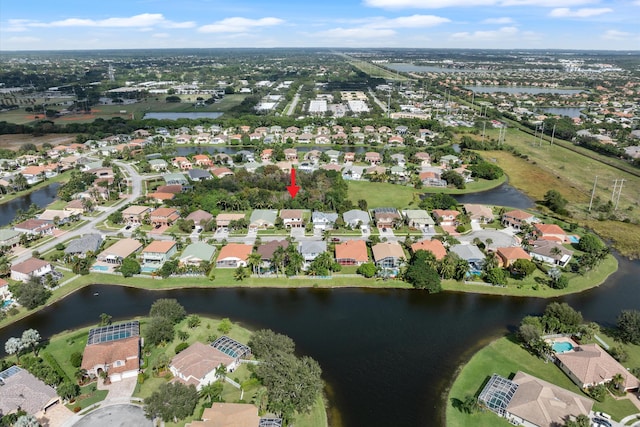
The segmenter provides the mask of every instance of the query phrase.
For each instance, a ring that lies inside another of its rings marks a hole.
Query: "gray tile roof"
[[[68,245],[64,251],[67,254],[75,254],[80,253],[85,254],[89,251],[97,252],[102,242],[102,238],[100,234],[87,234],[77,239],[70,241]]]

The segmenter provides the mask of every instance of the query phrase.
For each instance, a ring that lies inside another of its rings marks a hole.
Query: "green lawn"
[[[67,408],[71,409],[72,411],[74,407],[79,406],[81,410],[86,408],[105,399],[108,393],[108,390],[97,390],[95,382],[82,387],[81,388],[81,393],[74,403],[67,404]]]
[[[546,276],[538,270],[530,277],[523,280],[509,279],[507,287],[468,284],[451,280],[442,280],[442,286],[443,290],[463,292],[479,293],[499,295],[522,296],[531,297],[550,298],[568,294],[580,292],[592,288],[601,284],[612,274],[618,269],[618,261],[611,254],[593,270],[583,275],[565,273],[569,278],[569,284],[567,288],[559,290],[551,288],[545,284],[537,283],[536,279],[547,281]]]
[[[417,207],[420,201],[419,195],[427,193],[436,193],[463,194],[489,190],[498,186],[506,181],[506,175],[501,178],[493,181],[481,180],[467,184],[465,189],[425,187],[421,189],[398,184],[384,183],[378,183],[366,181],[348,181],[349,195],[349,199],[355,204],[362,199],[367,200],[369,208],[392,206],[398,208]]]
[[[457,401],[462,401],[469,395],[477,397],[485,383],[492,374],[496,373],[504,377],[511,377],[518,371],[522,371],[581,395],[581,390],[556,366],[533,356],[523,349],[519,344],[514,342],[515,336],[511,335],[492,342],[475,354],[459,372],[448,394],[446,405],[446,423],[447,427],[484,426],[511,425],[489,411],[471,415],[466,414],[455,407]],[[637,412],[637,408],[628,400],[616,401],[608,395],[603,403],[596,402],[593,410],[607,412],[615,419],[620,419],[627,415]]]

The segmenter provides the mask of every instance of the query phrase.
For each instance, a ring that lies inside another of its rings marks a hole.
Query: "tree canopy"
[[[193,385],[187,386],[176,381],[175,383],[164,383],[148,397],[144,400],[145,408],[145,414],[149,419],[160,418],[166,422],[177,420],[181,420],[193,414],[198,400],[198,393]]]
[[[175,299],[170,299],[159,299],[154,302],[151,307],[149,314],[152,317],[162,317],[167,319],[173,324],[177,323],[186,317],[186,311],[182,305]]]
[[[622,310],[617,319],[617,335],[620,340],[626,343],[632,343],[640,346],[640,311],[636,310]]]
[[[435,256],[430,252],[422,250],[418,250],[412,256],[408,267],[404,274],[404,279],[418,289],[425,289],[430,293],[441,292],[441,281],[438,273],[434,266],[435,264]]]
[[[292,339],[285,335],[276,333],[269,329],[262,329],[253,333],[248,343],[248,344],[256,358],[261,359],[277,352],[290,353],[294,353],[295,345]]]

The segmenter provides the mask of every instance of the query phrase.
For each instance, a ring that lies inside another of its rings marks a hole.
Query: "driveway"
[[[98,426],[121,427],[153,427],[153,422],[145,417],[142,407],[130,404],[116,404],[118,405],[103,406],[91,412],[71,425],[75,427],[93,427]]]

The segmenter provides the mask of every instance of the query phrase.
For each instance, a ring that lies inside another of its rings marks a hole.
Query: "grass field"
[[[475,354],[459,372],[448,394],[446,405],[446,426],[451,427],[465,427],[471,425],[479,427],[506,426],[511,424],[489,411],[469,415],[456,408],[457,402],[462,401],[469,395],[477,397],[489,376],[495,373],[508,378],[518,371],[522,371],[554,384],[578,394],[583,393],[556,365],[544,361],[531,355],[515,342],[513,336],[508,336],[494,341]],[[627,400],[616,401],[608,395],[604,402],[594,404],[594,410],[607,412],[618,420],[626,416],[637,412],[637,408]]]
[[[181,95],[182,103],[169,103],[165,102],[166,95],[160,95],[156,97],[149,97],[135,104],[119,105],[97,105],[92,107],[91,114],[73,114],[51,119],[54,123],[63,124],[72,122],[77,123],[91,122],[97,118],[109,119],[113,117],[131,118],[133,113],[134,119],[140,119],[148,112],[224,112],[241,103],[248,95],[235,94],[227,95],[219,102],[202,107],[194,107],[198,95]],[[0,113],[0,120],[18,124],[28,124],[44,118],[42,114],[28,113],[23,109]],[[62,109],[55,106],[51,108]]]
[[[363,199],[367,201],[369,208],[380,207],[412,208],[417,209],[420,201],[420,195],[427,193],[436,193],[463,194],[484,191],[497,187],[506,181],[506,176],[500,179],[491,181],[483,180],[467,184],[465,189],[461,190],[450,188],[444,188],[428,187],[420,189],[402,185],[387,183],[378,183],[366,181],[348,181],[349,199],[357,205],[358,200]]]

